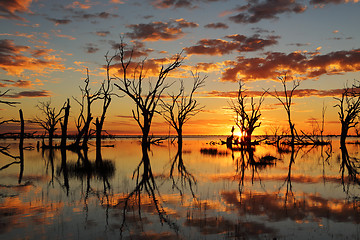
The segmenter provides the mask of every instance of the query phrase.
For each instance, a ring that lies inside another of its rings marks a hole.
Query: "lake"
[[[261,144],[254,147],[253,151],[243,151],[239,149],[227,149],[226,145],[218,145],[219,137],[190,137],[184,139],[182,149],[178,149],[177,144],[167,140],[159,145],[153,145],[148,153],[142,153],[140,142],[134,138],[123,138],[104,141],[100,157],[92,145],[88,151],[78,153],[69,151],[36,149],[36,140],[25,139],[22,161],[17,140],[0,140],[0,146],[8,146],[8,150],[2,150],[0,161],[0,239],[7,239],[360,239],[360,183],[358,174],[360,165],[358,158],[360,145],[348,144],[346,149],[340,149],[338,138],[333,138],[330,145],[321,146],[283,147],[279,149],[271,145]]]

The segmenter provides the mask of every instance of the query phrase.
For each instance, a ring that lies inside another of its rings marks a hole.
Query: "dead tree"
[[[341,123],[341,136],[340,140],[341,146],[345,146],[345,141],[348,134],[349,129],[355,128],[358,123],[357,119],[358,119],[360,111],[360,94],[359,92],[360,88],[360,84],[356,83],[351,87],[345,87],[342,93],[340,98],[333,98],[339,102],[333,107],[338,107],[338,113],[339,119]]]
[[[107,65],[106,66],[106,73],[107,79],[102,82],[99,94],[99,98],[103,100],[102,109],[102,113],[99,119],[97,116],[95,124],[96,128],[96,148],[97,154],[101,154],[101,142],[102,132],[105,119],[107,110],[111,102],[111,99],[114,94],[111,92],[113,92],[113,88],[111,82],[111,80],[113,80],[110,75],[110,67],[112,60],[117,56],[115,55],[109,58],[107,54],[106,53],[105,57]]]
[[[261,123],[259,120],[261,116],[260,108],[264,100],[265,91],[261,94],[257,105],[254,100],[254,97],[248,97],[245,92],[247,91],[243,88],[244,84],[239,80],[239,88],[237,98],[235,101],[231,101],[230,105],[232,110],[236,113],[236,117],[235,122],[242,134],[241,144],[242,143],[246,145],[251,145],[252,135],[256,128],[260,127]],[[250,98],[250,102],[248,105],[248,99]]]
[[[51,100],[50,100],[46,102],[39,102],[38,106],[37,107],[44,116],[43,117],[43,118],[38,117],[38,116],[31,120],[32,123],[36,123],[40,125],[41,127],[45,129],[48,134],[48,146],[46,147],[53,148],[53,139],[56,128],[57,130],[56,126],[58,123],[63,117],[61,114],[64,109],[65,103],[64,105],[61,109],[57,111],[56,108],[51,106]]]
[[[68,121],[70,109],[70,102],[68,98],[67,101],[64,106],[64,112],[65,110],[63,121],[60,121],[61,128],[62,132],[61,138],[61,142],[60,144],[61,148],[66,148],[67,132]]]
[[[176,130],[178,137],[178,144],[181,145],[182,143],[182,137],[183,125],[193,116],[200,112],[203,108],[194,98],[194,94],[197,89],[204,86],[205,80],[208,76],[201,78],[198,73],[192,73],[193,79],[194,79],[193,84],[192,90],[188,96],[185,95],[184,84],[182,80],[180,82],[180,89],[178,94],[168,94],[172,101],[167,102],[162,99],[160,105],[162,109],[162,114],[166,122],[167,122]]]
[[[130,56],[126,56],[125,45],[122,40],[118,50],[117,57],[120,62],[120,67],[119,72],[121,72],[123,77],[115,76],[119,82],[114,85],[123,93],[131,98],[134,102],[136,106],[136,109],[131,111],[134,118],[141,129],[142,133],[142,145],[144,149],[148,147],[150,129],[154,114],[156,113],[156,108],[162,94],[170,85],[166,84],[165,80],[169,73],[180,66],[183,60],[181,54],[177,54],[171,63],[166,67],[162,66],[156,78],[155,84],[150,81],[147,93],[144,89],[144,81],[145,77],[144,72],[144,68],[145,60],[142,61],[132,73],[132,78],[129,78],[129,66],[132,61],[132,56],[133,50],[131,51]]]
[[[292,121],[291,116],[291,111],[292,99],[294,92],[299,85],[300,85],[300,81],[293,81],[293,85],[291,89],[287,89],[287,77],[285,73],[284,77],[278,77],[278,78],[281,82],[283,86],[283,97],[281,93],[279,93],[275,88],[275,93],[269,93],[278,100],[283,106],[286,111],[290,130],[291,136],[291,145],[294,145],[295,141],[296,134],[295,125]]]
[[[85,81],[85,86],[84,88],[80,87],[81,93],[82,93],[81,100],[79,100],[75,98],[74,99],[80,106],[80,112],[78,117],[76,121],[76,127],[78,131],[75,141],[72,145],[75,148],[80,148],[81,139],[83,139],[82,146],[83,148],[87,148],[87,143],[89,139],[90,133],[90,125],[93,119],[93,117],[91,111],[91,106],[94,101],[98,99],[100,99],[100,89],[96,91],[93,93],[91,93],[91,89],[89,86],[90,81],[88,68],[87,71],[87,76],[84,81]]]

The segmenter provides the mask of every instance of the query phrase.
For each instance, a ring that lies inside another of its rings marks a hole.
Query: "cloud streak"
[[[180,38],[184,36],[183,28],[194,28],[198,27],[198,24],[193,22],[189,22],[183,19],[177,19],[175,20],[171,20],[167,22],[153,22],[145,24],[136,24],[128,25],[128,28],[132,29],[133,31],[126,34],[129,37],[133,39],[140,39],[144,41],[153,41],[162,40],[166,41],[175,40]]]
[[[320,53],[312,54],[297,52],[293,52],[288,54],[279,52],[268,52],[264,58],[252,58],[238,57],[236,61],[229,61],[225,63],[228,67],[222,72],[222,80],[235,82],[240,78],[246,81],[255,80],[264,80],[275,79],[286,72],[289,76],[293,76],[299,79],[317,79],[323,75],[327,75],[342,74],[348,72],[353,72],[360,71],[360,49],[353,49],[355,50],[330,52],[330,53],[321,55]]]
[[[264,19],[278,19],[278,15],[285,13],[301,13],[306,10],[306,6],[298,3],[293,0],[266,0],[261,2],[257,1],[249,1],[247,5],[243,5],[233,10],[240,13],[229,17],[229,21],[230,20],[236,23],[255,23],[259,22]]]
[[[262,38],[256,34],[250,37],[243,35],[236,34],[234,35],[229,35],[224,37],[230,39],[230,41],[225,40],[221,39],[202,39],[195,45],[184,49],[187,54],[191,55],[195,54],[200,55],[220,55],[229,54],[234,51],[243,52],[251,52],[261,50],[268,46],[275,45],[279,42],[276,40],[280,37],[276,36],[269,36],[266,38]]]
[[[31,12],[29,8],[31,3],[32,3],[32,0],[3,0],[1,1],[0,2],[0,19],[5,19],[20,20],[24,21],[26,20],[22,17],[18,16],[18,13],[29,13]]]

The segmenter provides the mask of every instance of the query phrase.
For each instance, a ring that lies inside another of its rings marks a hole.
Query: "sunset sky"
[[[196,97],[201,105],[205,106],[204,111],[192,118],[184,128],[184,134],[228,134],[234,124],[234,114],[229,107],[230,97],[234,97],[238,88],[237,80],[242,79],[249,94],[259,95],[265,89],[282,91],[282,87],[277,78],[285,74],[301,81],[294,98],[293,117],[297,129],[310,133],[314,120],[320,121],[323,104],[327,107],[326,116],[325,134],[339,134],[340,127],[334,97],[338,96],[345,85],[360,79],[360,3],[356,0],[261,0],[257,1],[221,0],[105,0],[60,1],[30,0],[2,0],[0,4],[0,82],[1,92],[11,89],[2,100],[21,102],[15,107],[0,105],[1,119],[18,118],[18,109],[23,109],[25,118],[30,119],[41,115],[35,106],[40,102],[51,100],[53,107],[60,108],[68,97],[71,102],[71,130],[74,130],[74,121],[80,110],[73,97],[79,98],[81,94],[79,86],[83,86],[87,67],[89,71],[92,91],[96,91],[104,77],[105,53],[114,54],[121,37],[136,50],[134,61],[148,60],[145,64],[149,80],[155,76],[157,68],[168,63],[171,56],[181,52],[184,58],[182,66],[170,74],[166,81],[174,85],[164,93],[177,93],[180,79],[185,82],[185,90],[190,90],[192,82],[191,71],[198,71],[201,76],[207,76],[205,86],[198,90]],[[104,129],[116,134],[137,134],[141,131],[131,116],[131,111],[135,106],[127,96],[113,99],[105,123]],[[287,128],[286,114],[279,102],[267,94],[262,107],[261,127],[254,134],[271,133],[270,129],[279,126]],[[159,114],[153,122],[152,129],[153,134],[169,133],[169,129]],[[1,125],[0,131],[18,129],[17,125]],[[94,116],[100,115],[100,103],[95,103]],[[36,131],[36,125],[27,124],[26,131]]]

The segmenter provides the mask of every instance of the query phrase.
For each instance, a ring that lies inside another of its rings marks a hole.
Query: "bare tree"
[[[194,98],[194,94],[197,89],[204,86],[205,80],[208,76],[201,78],[199,74],[191,72],[194,80],[192,89],[187,97],[185,93],[183,80],[180,81],[180,89],[178,94],[169,94],[171,101],[167,102],[162,99],[160,104],[162,108],[162,114],[165,120],[176,130],[178,137],[178,144],[181,145],[182,143],[182,136],[183,126],[190,118],[198,113],[203,109],[198,102]]]
[[[98,152],[101,150],[101,136],[105,119],[107,110],[111,102],[111,99],[114,94],[112,93],[113,91],[113,87],[110,81],[114,79],[110,77],[110,67],[111,63],[116,56],[116,55],[113,56],[109,58],[107,53],[105,56],[106,63],[106,74],[107,78],[103,81],[101,85],[99,94],[99,98],[103,100],[102,108],[102,112],[100,118],[96,118],[95,127],[96,125],[96,145],[97,153],[100,154],[102,153]]]
[[[257,104],[254,102],[254,97],[250,97],[250,102],[248,105],[248,101],[249,97],[245,94],[246,90],[242,88],[245,84],[239,81],[239,88],[237,98],[235,101],[231,101],[230,105],[232,110],[236,113],[236,117],[235,122],[239,128],[242,134],[241,142],[247,145],[251,145],[251,140],[253,132],[256,128],[260,127],[261,123],[259,120],[261,116],[260,109],[261,105],[264,100],[265,91],[262,93]]]
[[[64,106],[64,112],[65,110],[63,121],[60,121],[61,128],[62,132],[61,138],[61,142],[60,144],[61,148],[66,148],[67,133],[68,121],[70,109],[70,101],[68,98],[67,101]]]
[[[345,145],[345,141],[348,134],[349,129],[357,127],[358,121],[357,121],[360,111],[360,96],[359,89],[360,91],[360,86],[359,82],[357,82],[351,86],[353,87],[345,87],[342,93],[340,98],[334,97],[338,102],[334,107],[338,107],[338,113],[341,124],[341,135],[340,142],[342,146]]]
[[[169,73],[180,66],[182,62],[181,54],[177,54],[171,63],[166,67],[162,66],[157,76],[155,83],[149,83],[148,91],[146,93],[143,85],[145,77],[144,68],[145,60],[142,61],[132,73],[132,78],[129,78],[128,72],[130,63],[132,62],[132,57],[133,49],[127,57],[125,51],[125,45],[122,40],[117,53],[120,63],[120,72],[122,72],[122,77],[116,76],[120,83],[115,83],[118,89],[133,100],[136,105],[136,110],[132,110],[132,114],[142,131],[142,147],[148,147],[149,135],[151,125],[156,108],[162,94],[169,86],[169,85],[164,82]]]
[[[46,102],[40,102],[37,106],[38,110],[39,109],[43,116],[43,119],[37,116],[30,122],[36,123],[38,124],[48,132],[48,146],[49,148],[53,148],[53,139],[56,128],[57,130],[56,126],[63,116],[61,115],[65,105],[59,110],[57,112],[56,108],[51,106],[51,100],[50,100]]]
[[[284,96],[275,89],[275,93],[269,93],[274,97],[282,104],[286,111],[290,130],[291,136],[291,145],[294,145],[295,139],[296,134],[295,125],[292,121],[291,116],[291,111],[292,99],[294,92],[299,85],[300,85],[300,81],[296,80],[293,81],[293,85],[291,89],[288,89],[287,84],[287,77],[285,73],[284,77],[278,77],[278,78],[281,82],[283,86],[283,90]]]
[[[91,93],[91,89],[89,85],[90,81],[88,68],[87,70],[87,76],[84,81],[85,81],[85,86],[84,88],[80,87],[81,93],[82,93],[81,100],[79,100],[75,98],[74,99],[80,106],[80,112],[76,122],[76,127],[78,131],[75,142],[73,143],[73,147],[77,148],[80,147],[80,143],[82,138],[83,138],[82,146],[83,148],[87,148],[87,144],[89,137],[90,133],[90,125],[93,118],[91,111],[91,106],[94,101],[98,99],[100,99],[100,89],[96,91],[93,93]]]

